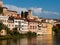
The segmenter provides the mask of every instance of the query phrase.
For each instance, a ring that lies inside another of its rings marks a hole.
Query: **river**
[[[47,35],[39,35],[39,36],[32,38],[28,38],[16,39],[12,39],[4,40],[0,40],[0,45],[60,45],[60,36],[55,35],[57,36]]]

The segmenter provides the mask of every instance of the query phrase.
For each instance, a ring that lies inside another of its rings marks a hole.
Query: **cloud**
[[[52,17],[57,17],[58,18],[59,17],[60,19],[60,13],[56,12],[48,11],[45,10],[45,11],[41,8],[37,8],[33,7],[27,8],[18,7],[13,5],[5,4],[6,5],[2,5],[8,8],[10,10],[12,10],[17,11],[20,15],[21,11],[28,11],[30,8],[33,12],[33,15],[36,15],[40,17],[49,17],[47,18],[51,17],[54,18]]]
[[[17,13],[21,13],[21,11],[28,11],[28,9],[31,9],[34,13],[38,15],[39,14],[42,12],[42,8],[33,8],[35,7],[25,8],[19,7],[12,5],[4,4],[6,5],[2,5],[8,8],[9,10],[13,10],[19,12]]]
[[[29,8],[36,14],[38,14],[42,13],[42,8],[37,8],[31,7],[33,8]]]
[[[43,11],[44,14],[52,14],[59,15],[59,13],[57,12],[47,11]]]
[[[4,5],[2,5],[8,8],[9,10],[13,10],[19,12],[17,13],[21,13],[21,11],[27,11],[27,8],[23,8],[12,5],[6,5],[8,4]]]

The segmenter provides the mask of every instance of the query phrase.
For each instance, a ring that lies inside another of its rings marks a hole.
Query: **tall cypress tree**
[[[23,11],[21,11],[21,18],[23,18]]]
[[[3,7],[0,7],[0,14],[4,13],[3,12]]]

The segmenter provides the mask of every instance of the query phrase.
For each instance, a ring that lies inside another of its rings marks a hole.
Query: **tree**
[[[17,28],[13,28],[13,33],[14,35],[18,35],[19,33],[17,30]]]
[[[0,22],[0,31],[3,29],[7,31],[8,33],[9,31],[10,30],[7,26]]]
[[[0,31],[4,28],[3,25],[4,27],[3,23],[0,23]]]
[[[1,6],[0,8],[0,14],[4,13],[3,12],[3,8]]]
[[[56,33],[60,33],[60,29],[55,27],[55,29],[53,26],[52,30]]]
[[[21,18],[25,17],[23,16],[24,14],[22,10],[21,13]]]

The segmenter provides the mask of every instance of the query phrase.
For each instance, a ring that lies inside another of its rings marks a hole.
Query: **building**
[[[22,19],[14,19],[14,27],[16,27],[19,33],[26,33],[28,30],[28,22],[26,20]]]
[[[34,19],[33,15],[32,14],[32,10],[28,10],[28,14],[27,19]]]
[[[17,16],[17,12],[16,11],[8,10],[8,8],[7,7],[3,7],[3,14],[6,16]]]
[[[0,35],[3,36],[7,35],[7,31],[3,29],[0,31]]]
[[[3,5],[3,4],[2,0],[0,0],[0,12],[3,11],[2,15],[7,16],[16,16],[17,14],[17,12],[16,11],[8,10],[8,8],[6,7],[1,6]],[[1,9],[2,9],[2,10],[1,11]]]
[[[3,9],[3,14],[1,15],[5,16],[9,15],[8,14],[7,10],[9,9],[6,7],[2,7]]]
[[[21,12],[21,18],[23,18],[27,19],[28,13],[27,11],[23,12],[22,10]]]
[[[53,25],[51,23],[43,22],[40,24],[39,25],[39,29],[37,33],[38,34],[52,34],[52,29]]]
[[[9,27],[11,31],[13,31],[14,25],[14,23],[12,22],[8,22],[8,29]]]
[[[7,26],[8,24],[8,18],[10,17],[6,16],[0,16],[0,22],[1,22]]]
[[[60,23],[57,23],[55,27],[60,29]]]
[[[28,19],[28,30],[32,32],[36,32],[37,34],[38,28],[38,21],[36,21],[33,19]]]
[[[28,30],[28,21],[25,19],[23,19],[19,16],[13,16],[12,19],[14,24],[14,28],[17,28],[17,31],[20,33],[26,33]]]
[[[0,16],[0,22],[1,22],[5,25],[9,27],[7,28],[10,28],[11,31],[14,27],[14,24],[12,20],[11,21],[12,16],[11,18],[8,16]]]
[[[4,23],[2,24],[4,24],[10,28],[10,30],[13,30],[13,28],[17,28],[17,31],[20,33],[25,33],[29,31],[34,32],[36,32],[37,34],[38,28],[38,17],[37,16],[33,16],[32,14],[32,10],[28,10],[28,12],[22,12],[21,17],[19,13],[18,15],[16,11],[8,10],[8,8],[6,7],[2,7],[2,0],[0,0],[0,7],[4,8],[3,9],[3,13],[1,14],[0,15],[0,21]]]

